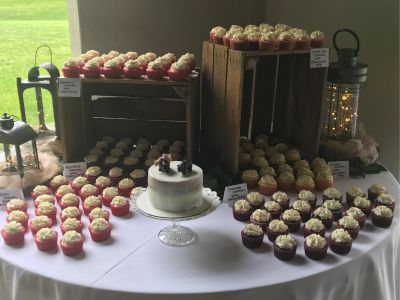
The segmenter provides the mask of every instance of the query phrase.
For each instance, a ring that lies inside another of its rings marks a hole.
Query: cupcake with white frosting
[[[83,186],[80,191],[80,196],[83,202],[87,197],[91,196],[95,196],[99,195],[99,191],[97,187],[95,185],[89,184],[87,184]]]
[[[90,211],[96,207],[102,208],[102,203],[99,197],[92,195],[86,198],[83,203],[83,210],[85,215],[89,215]]]
[[[394,211],[396,203],[392,196],[390,194],[386,193],[381,193],[375,200],[375,204],[376,206],[380,206],[381,205],[386,206],[392,210],[393,211]]]
[[[6,206],[6,210],[8,214],[12,211],[17,210],[25,212],[27,212],[27,205],[26,201],[21,199],[15,198],[14,198],[7,202]]]
[[[96,178],[94,186],[95,185],[98,189],[100,194],[106,188],[112,186],[113,183],[111,179],[107,177],[104,176],[100,176]]]
[[[82,219],[81,218],[81,212],[79,208],[77,207],[68,207],[64,209],[60,212],[60,217],[61,221],[65,221],[68,218],[74,218],[78,220]]]
[[[94,184],[97,177],[101,175],[102,171],[102,169],[98,166],[94,166],[87,168],[84,175],[90,183]]]
[[[61,198],[65,195],[69,193],[74,193],[74,191],[69,184],[65,184],[67,185],[61,185],[57,190],[55,194],[57,201],[60,202]]]
[[[105,206],[109,206],[110,203],[114,197],[119,195],[118,188],[116,187],[108,187],[103,190],[100,197],[102,202]]]
[[[51,195],[51,189],[49,187],[42,185],[38,185],[32,190],[31,195],[32,199],[34,200],[39,196],[45,194]]]
[[[49,186],[54,194],[61,185],[65,185],[69,184],[68,180],[64,176],[60,175],[56,175],[58,176],[53,177],[51,181],[49,182]]]
[[[300,191],[305,190],[313,192],[315,187],[315,183],[312,177],[307,175],[301,175],[299,176],[298,176],[295,182],[295,186],[297,191],[300,192]]]
[[[237,32],[233,34],[233,35],[230,39],[230,48],[234,50],[241,50],[243,51],[248,50],[248,44],[247,35],[244,33]]]
[[[108,211],[103,209],[99,207],[94,207],[90,212],[88,216],[91,223],[94,219],[99,218],[103,218],[109,221],[109,217],[110,215]]]
[[[389,208],[386,206],[381,205],[372,209],[371,215],[371,219],[373,224],[379,227],[385,228],[390,227],[391,224],[393,219],[393,211]]]
[[[278,202],[272,201],[266,201],[264,204],[263,209],[264,209],[271,214],[271,219],[279,219],[282,212],[282,209]]]
[[[373,205],[372,201],[369,200],[364,197],[358,196],[353,200],[353,204],[351,204],[355,207],[357,207],[362,210],[363,213],[368,217],[371,213],[371,212]]]
[[[353,240],[357,238],[359,230],[360,230],[360,226],[357,220],[350,216],[345,215],[340,219],[339,219],[337,223],[337,228],[342,228],[349,233]]]
[[[41,202],[35,210],[35,215],[37,216],[41,216],[43,215],[48,217],[53,220],[53,225],[56,221],[57,208],[50,202]]]
[[[68,59],[63,65],[62,70],[63,76],[69,78],[79,78],[80,76],[80,67],[76,59]]]
[[[264,51],[274,51],[276,48],[276,41],[274,32],[270,31],[268,32],[262,32],[262,33],[258,41],[259,46],[259,50]]]
[[[114,58],[104,63],[104,67],[102,68],[102,72],[105,78],[120,78],[122,75],[123,74],[122,69],[120,63],[121,62]]]
[[[252,169],[250,170],[246,170],[242,172],[241,178],[242,182],[246,183],[248,188],[256,188],[258,184],[259,176],[257,170]]]
[[[246,197],[246,199],[249,203],[253,210],[259,209],[263,207],[264,203],[264,198],[260,193],[256,192],[250,192]]]
[[[168,76],[171,81],[184,81],[187,77],[189,74],[190,68],[187,62],[183,61],[177,61],[179,62],[174,62],[169,69],[167,73]]]
[[[110,204],[111,211],[114,216],[124,216],[128,214],[129,212],[130,205],[128,200],[125,198],[121,196],[118,196],[114,197]]]
[[[308,201],[302,200],[297,200],[293,202],[293,209],[297,210],[301,216],[302,221],[305,222],[310,219],[311,213],[311,206]]]
[[[1,231],[4,241],[6,245],[13,246],[19,244],[21,244],[24,240],[25,229],[21,224],[21,223],[15,221],[11,221],[5,225]]]
[[[318,30],[316,31],[311,32],[310,36],[311,42],[311,47],[314,48],[322,48],[325,42],[325,36],[323,32]]]
[[[58,238],[57,232],[50,228],[44,227],[46,228],[41,228],[35,235],[35,242],[38,249],[42,251],[48,251],[57,248],[57,236]]]
[[[280,173],[277,179],[278,187],[279,190],[286,191],[291,191],[294,186],[295,182],[295,178],[292,172],[287,171]]]
[[[295,47],[295,49],[307,49],[311,48],[311,39],[308,33],[303,31],[299,31],[294,33]]]
[[[241,221],[249,221],[251,215],[253,210],[252,209],[248,201],[244,199],[239,199],[241,200],[236,201],[234,205],[233,206],[232,213],[233,211],[233,216],[236,220]]]
[[[266,232],[268,225],[271,220],[271,216],[270,213],[263,209],[257,209],[251,214],[250,218],[250,222],[261,227],[264,232]]]
[[[323,207],[324,207],[330,210],[333,216],[333,220],[335,221],[339,220],[342,216],[342,205],[339,201],[333,200],[327,200],[323,203]]]
[[[317,173],[315,180],[315,184],[317,189],[322,191],[331,187],[333,187],[334,183],[334,179],[329,167],[318,172],[313,171],[316,173]]]
[[[310,258],[311,259],[318,260],[322,259],[326,256],[328,247],[328,243],[326,239],[322,236],[317,234],[312,234],[308,236],[307,236],[304,242],[304,249],[306,256]]]
[[[49,217],[45,216],[35,216],[29,223],[29,228],[31,231],[33,236],[34,235],[35,235],[37,231],[41,229],[42,228],[46,228],[44,227],[51,228],[52,226],[52,221]]]
[[[162,80],[165,74],[165,70],[162,63],[158,61],[153,61],[148,64],[146,71],[146,76],[147,74],[148,79],[155,80]]]
[[[271,200],[277,202],[280,206],[282,211],[288,210],[290,202],[289,196],[286,193],[281,191],[276,191],[278,192],[274,192],[271,197]]]
[[[63,236],[60,241],[60,245],[64,255],[71,256],[73,256],[79,254],[83,251],[83,240],[82,235],[78,232],[74,230],[70,230],[72,231],[67,231]]]
[[[63,196],[62,197],[60,201],[60,205],[61,209],[64,209],[71,206],[79,207],[79,199],[76,194],[72,193],[68,193]]]
[[[141,169],[134,169],[129,175],[131,179],[132,179],[136,186],[146,187],[147,185],[147,174],[145,170]]]
[[[75,194],[79,194],[79,192],[83,185],[88,184],[89,182],[87,178],[83,176],[79,176],[75,178],[74,179],[71,183],[71,187],[73,190]]]
[[[259,190],[263,195],[270,196],[278,190],[278,183],[272,176],[266,175],[260,178],[258,182]]]
[[[277,258],[284,261],[288,261],[294,258],[296,253],[297,245],[297,243],[295,239],[289,235],[281,235],[276,238],[276,239],[273,244],[274,254]]]
[[[289,232],[293,233],[298,231],[300,228],[300,227],[302,220],[300,213],[297,210],[293,209],[289,209],[285,211],[284,211],[281,216],[280,219],[288,226]]]
[[[325,236],[325,234],[326,230],[324,225],[320,219],[314,218],[310,218],[303,226],[303,233],[304,237],[306,237],[312,234],[317,234],[323,237]]]
[[[23,211],[17,210],[13,210],[7,215],[6,220],[8,222],[15,221],[21,223],[24,227],[26,230],[28,227],[28,220],[29,218],[27,213]]]
[[[311,215],[312,218],[316,218],[322,221],[326,229],[330,229],[333,223],[333,217],[332,213],[328,208],[324,207],[319,207],[313,211]]]
[[[279,50],[289,51],[293,50],[295,46],[295,42],[294,37],[292,34],[287,31],[284,31],[280,33],[277,38],[277,46]]]
[[[96,218],[90,223],[89,228],[90,235],[93,241],[98,242],[104,241],[110,238],[112,226],[111,225],[108,221],[103,218]]]
[[[137,60],[129,59],[124,65],[123,72],[125,77],[131,79],[140,79],[142,74],[141,65]]]
[[[108,175],[109,179],[112,181],[112,185],[116,186],[118,183],[123,177],[123,169],[118,167],[114,167],[109,170]]]
[[[288,234],[289,230],[287,225],[282,221],[281,220],[273,219],[269,224],[266,231],[268,238],[271,242],[274,242],[277,237],[281,235],[285,235]]]
[[[387,193],[387,188],[382,184],[372,184],[368,189],[368,199],[372,201],[374,201],[379,195],[383,193]]]
[[[316,195],[312,192],[307,190],[300,190],[297,196],[298,201],[299,200],[302,200],[307,201],[310,205],[312,209],[315,209],[316,205],[317,199]]]
[[[323,202],[327,200],[335,200],[340,202],[341,204],[343,199],[343,198],[339,190],[338,190],[335,188],[331,187],[326,189],[323,191]]]
[[[260,176],[260,177],[268,175],[274,177],[274,179],[277,175],[275,169],[269,166],[267,167],[263,167],[258,171]]]
[[[89,60],[89,61],[85,63],[84,67],[82,68],[82,72],[85,78],[100,78],[101,74],[100,67],[97,61],[95,60]]]
[[[344,228],[340,228],[334,230],[329,238],[329,245],[331,250],[336,253],[342,255],[349,253],[351,249],[353,240],[348,232],[343,229]]]
[[[259,225],[253,224],[252,223],[246,225],[241,232],[242,242],[245,247],[250,248],[258,248],[262,246],[263,241],[264,233],[262,229]]]
[[[358,196],[365,197],[366,195],[364,191],[359,187],[355,186],[353,186],[349,188],[346,193],[346,200],[347,204],[351,206],[354,199]]]
[[[356,221],[357,220],[360,226],[360,229],[362,229],[364,225],[366,220],[366,216],[362,211],[362,210],[357,207],[350,207],[349,209],[345,211],[345,215],[353,217]]]
[[[120,195],[127,197],[129,197],[131,191],[135,186],[135,184],[133,180],[129,178],[124,178],[118,182],[117,187]]]
[[[34,205],[36,209],[40,203],[43,202],[51,202],[53,205],[55,202],[55,200],[53,196],[52,195],[45,194],[38,196],[34,201]]]
[[[82,233],[83,226],[81,221],[75,218],[66,218],[60,226],[61,231],[63,235],[68,231],[74,230],[80,233]]]

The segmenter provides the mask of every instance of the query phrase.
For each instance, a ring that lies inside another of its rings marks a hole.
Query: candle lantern
[[[32,167],[38,169],[40,168],[37,148],[36,143],[36,138],[37,134],[29,125],[23,122],[19,121],[15,121],[11,116],[5,113],[0,117],[0,143],[3,144],[6,163],[6,168],[0,171],[3,173],[13,173],[18,172],[21,178],[24,176],[24,168],[27,167]],[[31,165],[29,166],[26,163],[24,167],[24,161],[21,154],[20,146],[30,140],[32,144],[32,152],[33,152]],[[16,154],[17,166],[15,164],[12,158],[11,151],[11,146],[14,145]]]
[[[349,29],[342,29],[335,32],[333,39],[333,44],[338,56],[338,62],[330,63],[328,70],[325,103],[326,107],[325,116],[322,126],[322,131],[324,136],[329,139],[340,140],[346,140],[354,137],[356,132],[357,116],[359,94],[367,79],[368,64],[358,63],[357,59],[360,46],[359,39],[356,33]],[[348,32],[355,38],[357,46],[356,49],[350,48],[338,48],[336,41],[338,34],[344,32]]]

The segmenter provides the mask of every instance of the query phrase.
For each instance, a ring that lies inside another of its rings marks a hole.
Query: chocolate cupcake
[[[288,227],[283,221],[275,219],[276,220],[272,220],[269,224],[266,231],[268,238],[271,242],[274,242],[276,238],[280,235],[284,235],[288,234],[289,230]]]
[[[138,149],[135,149],[131,151],[129,156],[134,157],[136,157],[139,161],[143,161],[143,160],[146,156],[148,152],[144,153],[144,152]],[[143,146],[147,146],[145,145],[143,144]],[[136,146],[140,146],[142,145],[138,145]]]
[[[322,191],[328,188],[333,187],[334,183],[334,180],[330,170],[326,169],[318,172],[313,171],[317,174],[315,180],[315,185],[318,190]]]
[[[297,242],[289,235],[281,235],[276,238],[273,245],[274,253],[274,254],[277,258],[284,261],[288,261],[294,258],[296,253],[297,246]]]
[[[368,199],[374,201],[379,195],[383,193],[387,193],[387,188],[382,184],[373,184],[372,186],[368,188]]]
[[[295,186],[297,191],[300,192],[300,191],[305,190],[313,192],[315,187],[314,179],[310,176],[306,175],[301,175],[299,176],[298,176],[295,182]]]
[[[141,169],[134,169],[129,175],[132,180],[134,181],[136,187],[137,186],[146,187],[147,185],[147,175],[145,170]]]
[[[241,178],[242,182],[247,184],[248,189],[252,188],[256,188],[258,184],[259,176],[257,171],[253,169],[249,170],[246,170],[242,173]]]
[[[317,209],[312,212],[311,217],[314,218],[321,220],[324,225],[326,229],[330,229],[333,223],[333,216],[330,210],[324,207],[318,207]]]
[[[111,168],[108,173],[108,179],[109,177],[112,182],[112,185],[115,186],[117,185],[119,181],[123,178],[123,169],[118,167],[113,167],[115,168]]]
[[[250,168],[252,163],[252,159],[250,154],[245,152],[241,152],[243,153],[239,153],[239,169],[241,170],[245,170]]]
[[[354,240],[357,238],[359,230],[360,230],[360,226],[357,220],[350,216],[345,216],[340,219],[339,219],[337,224],[337,228],[342,228],[349,233],[353,240]]]
[[[395,202],[391,195],[386,193],[381,193],[375,200],[375,205],[378,206],[382,205],[387,207],[394,211],[396,203]]]
[[[294,176],[292,172],[285,171],[280,174],[277,179],[278,185],[278,189],[284,191],[289,191],[293,189],[295,183],[295,179]]]
[[[286,160],[284,154],[277,152],[278,153],[274,153],[269,159],[269,164],[276,169],[277,169],[280,164],[285,164],[286,162]],[[275,148],[278,152],[280,150],[276,149],[276,145]]]
[[[99,148],[95,148],[97,147],[93,148],[89,150],[89,154],[87,155],[90,155],[97,156],[100,160],[104,158],[106,154],[104,150]]]
[[[123,155],[128,155],[131,149],[130,148],[129,144],[127,142],[123,141],[119,141],[115,144],[115,148],[119,149],[123,151]],[[110,153],[112,151],[111,149]]]
[[[357,207],[350,207],[345,213],[345,215],[353,217],[359,223],[360,229],[362,229],[364,225],[366,220],[366,216],[362,211],[362,210]]]
[[[263,241],[264,233],[261,227],[257,225],[253,224],[247,224],[241,232],[242,242],[245,247],[250,248],[258,248],[262,246]]]
[[[371,210],[373,206],[373,205],[371,201],[363,197],[357,196],[353,201],[353,206],[356,207],[360,208],[367,217],[371,214]]]
[[[125,155],[125,151],[120,148],[114,148],[110,150],[110,155],[118,158],[121,160],[126,154]]]
[[[324,207],[330,210],[333,216],[333,220],[335,221],[339,220],[342,216],[342,206],[340,202],[335,200],[327,200],[323,203],[323,207]]]
[[[277,182],[272,176],[266,175],[262,177],[261,177],[259,181],[258,182],[259,190],[263,195],[270,196],[278,190],[278,186]]]
[[[119,158],[114,156],[107,156],[104,161],[103,164],[103,168],[105,173],[107,174],[109,170],[115,167],[118,167],[120,163],[120,162]]]
[[[286,152],[285,155],[286,160],[289,165],[293,165],[298,161],[301,159],[299,151],[295,150],[296,149],[291,149]]]
[[[124,171],[124,174],[128,175],[129,174],[135,169],[139,168],[139,158],[132,156],[128,156],[124,158],[123,162],[122,167]],[[135,149],[134,151],[136,151]]]
[[[288,196],[285,192],[278,191],[278,192],[273,193],[271,199],[272,200],[276,202],[280,205],[282,211],[284,211],[288,209],[289,208],[290,200]]]
[[[311,215],[311,206],[307,201],[303,200],[296,200],[293,204],[293,209],[297,210],[299,213],[303,222],[305,222],[309,220]]]
[[[260,193],[256,192],[250,192],[246,197],[246,199],[249,203],[253,210],[259,209],[263,207],[265,200],[264,202],[264,198]]]
[[[84,157],[84,162],[86,162],[87,166],[87,167],[96,166],[100,166],[101,162],[99,156],[90,154],[89,154]]]
[[[304,242],[304,250],[307,257],[314,260],[318,260],[322,259],[326,256],[327,252],[328,246],[327,240],[323,237],[317,234],[312,234],[308,236],[307,236]]]
[[[298,200],[302,200],[307,201],[310,205],[312,209],[315,209],[317,201],[317,197],[316,196],[313,192],[306,190],[302,190],[298,193],[297,198]]]
[[[284,223],[288,226],[289,232],[293,233],[297,232],[300,228],[301,222],[301,216],[297,210],[293,209],[287,209],[289,210],[284,211],[280,218]]]
[[[331,250],[336,253],[342,255],[344,255],[350,252],[352,245],[353,240],[348,232],[341,228],[334,230],[329,238],[329,245]]]
[[[266,232],[268,226],[270,221],[271,221],[271,217],[270,213],[265,210],[261,209],[257,209],[251,214],[250,218],[250,222],[261,227],[264,232]]]
[[[366,195],[364,191],[361,188],[353,186],[354,187],[349,188],[347,192],[346,193],[346,201],[349,206],[352,206],[353,200],[354,202],[355,197],[359,196],[361,197],[365,197]]]
[[[393,213],[391,209],[385,206],[378,206],[373,209],[372,210],[371,216],[371,220],[373,224],[379,227],[386,228],[390,227],[391,224],[393,219]]]
[[[143,165],[143,170],[147,171],[154,163],[155,159],[149,158],[147,158]]]
[[[248,201],[244,199],[239,199],[241,200],[236,201],[233,207],[233,216],[236,220],[241,221],[249,221],[252,211],[251,207]]]
[[[96,166],[92,166],[92,167],[87,168],[84,175],[88,180],[91,184],[94,184],[96,179],[102,174],[102,169],[100,167]]]
[[[278,202],[272,201],[266,201],[264,204],[263,208],[268,212],[270,213],[271,217],[271,219],[279,219],[282,212],[282,209]]]
[[[340,202],[341,203],[342,203],[343,197],[339,191],[335,188],[331,187],[326,189],[323,191],[323,202],[327,200],[335,200]]]
[[[325,231],[326,233],[325,227],[321,220],[316,218],[312,218],[306,222],[303,227],[303,233],[304,237],[306,237],[312,234],[317,234],[323,237],[325,236]]]

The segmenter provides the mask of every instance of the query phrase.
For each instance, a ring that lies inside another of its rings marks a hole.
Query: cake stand
[[[137,188],[134,193],[131,194],[132,206],[136,211],[145,216],[155,219],[172,221],[172,225],[164,228],[159,232],[158,237],[165,245],[178,247],[191,244],[196,240],[197,235],[194,231],[187,227],[178,224],[179,222],[197,219],[205,216],[213,212],[218,206],[221,203],[217,193],[208,188],[203,188],[202,194],[203,196],[203,202],[199,205],[189,210],[178,213],[173,213],[160,210],[154,207],[148,199],[148,194],[145,188]]]

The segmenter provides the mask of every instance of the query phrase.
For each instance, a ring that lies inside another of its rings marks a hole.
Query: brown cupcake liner
[[[367,216],[365,217],[369,217],[371,215],[372,207],[373,209],[373,205],[371,202],[371,206],[366,208],[355,206],[353,202],[353,206],[356,207],[360,208],[360,210]]]
[[[298,210],[299,213],[301,217],[302,221],[302,222],[306,222],[310,219],[311,215],[311,210],[309,211],[300,211]]]
[[[147,187],[147,176],[140,178],[134,178],[136,179],[131,178],[134,182],[136,187]]]
[[[297,221],[288,221],[283,219],[281,215],[281,220],[287,225],[290,233],[294,233],[298,231],[299,231],[301,224],[301,220]]]
[[[366,219],[366,215],[362,216],[364,217],[354,218],[358,221],[360,228],[361,229],[364,227]]]
[[[312,216],[313,217],[319,219],[324,225],[326,230],[329,230],[332,226],[333,222],[333,218],[331,219],[326,219],[326,220],[314,215],[313,213]]]
[[[360,226],[356,229],[351,229],[343,227],[338,223],[336,227],[337,228],[341,228],[348,232],[354,241],[356,239],[360,230]]]
[[[243,245],[248,248],[257,248],[261,247],[263,243],[263,239],[264,235],[263,234],[258,236],[252,236],[245,234],[242,230],[241,234],[242,240]]]
[[[250,210],[245,212],[239,211],[238,211],[233,208],[233,216],[236,220],[240,221],[245,222],[249,221],[252,211]]]
[[[270,222],[270,220],[269,220],[266,222],[260,222],[254,219],[250,216],[250,221],[252,224],[259,225],[265,233],[267,229]]]
[[[329,245],[331,250],[336,253],[342,255],[344,255],[350,252],[352,245],[352,241],[345,243],[340,243],[336,242],[330,238],[329,239]]]
[[[394,211],[396,204],[396,202],[393,202],[393,204],[389,205],[384,204],[377,201],[377,199],[375,199],[374,202],[375,206],[385,206],[392,210],[392,212]]]
[[[283,202],[276,202],[280,205],[282,212],[289,209],[290,201],[290,199],[287,200],[289,201]],[[272,201],[274,201],[273,199]]]
[[[375,201],[376,199],[380,194],[381,193],[376,193],[372,192],[369,188],[367,192],[368,196],[368,199],[372,201]]]
[[[333,218],[334,221],[338,221],[341,217],[342,219],[343,213],[342,209],[339,210],[331,210],[331,211]]]
[[[372,212],[371,216],[371,220],[373,224],[379,227],[386,228],[390,227],[393,219],[393,217],[388,218],[388,217],[377,216],[377,215]]]
[[[325,234],[326,230],[324,229],[319,232],[311,230],[306,228],[305,225],[303,225],[302,230],[303,230],[303,234],[305,238],[310,235],[313,234],[317,234],[323,237],[325,237]]]
[[[286,261],[292,260],[295,257],[297,246],[291,249],[285,249],[279,248],[274,242],[273,248],[275,257],[281,260]]]
[[[250,205],[252,210],[254,211],[258,209],[262,209],[264,204],[264,202],[259,204],[255,204],[251,203],[247,200],[248,201]]]
[[[354,197],[350,195],[346,192],[346,201],[349,206],[353,206],[353,202],[355,198],[356,197]],[[367,196],[365,194],[364,193],[363,197]]]
[[[272,231],[268,226],[266,233],[267,233],[268,240],[272,242],[274,242],[279,235],[287,235],[288,233],[288,231],[282,232],[276,232]]]
[[[326,241],[326,245],[322,248],[317,248],[309,247],[306,243],[306,241],[304,241],[304,247],[305,255],[309,258],[314,260],[318,260],[322,259],[326,256],[328,247],[328,241]]]
[[[324,195],[323,196],[323,203],[327,200],[332,200],[339,201],[341,204],[343,200],[343,196],[341,196],[338,198],[329,198]]]
[[[317,202],[317,198],[315,198],[316,199],[311,201],[307,201],[310,205],[312,210],[314,210],[316,207]]]
[[[272,219],[279,219],[282,213],[282,211],[280,210],[278,211],[268,211],[270,214]]]

